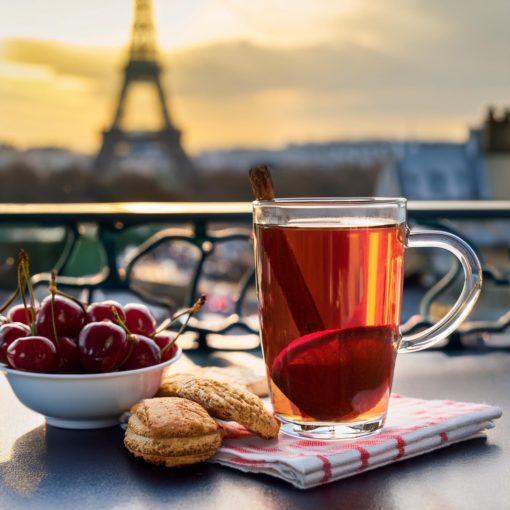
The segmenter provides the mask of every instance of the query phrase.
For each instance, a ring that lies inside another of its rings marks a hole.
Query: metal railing
[[[91,301],[99,290],[129,292],[150,303],[172,309],[177,305],[189,306],[199,294],[205,266],[222,243],[235,241],[250,244],[251,205],[247,203],[106,203],[102,204],[0,204],[0,229],[41,229],[58,226],[64,231],[53,266],[60,273],[59,282],[61,286],[81,292],[84,299]],[[510,220],[510,201],[414,202],[408,203],[408,218],[411,223],[448,229],[466,237],[455,222],[501,220]],[[146,286],[136,276],[137,264],[166,243],[187,243],[194,252],[193,265],[186,270],[189,280],[179,302],[164,292],[165,284],[159,292],[154,292],[158,282]],[[254,267],[245,265],[246,271],[238,278],[230,312],[213,323],[197,317],[191,324],[190,330],[197,334],[199,347],[208,348],[207,335],[226,335],[235,332],[257,334],[256,321],[250,320],[243,311],[247,296],[254,283]],[[436,319],[434,312],[442,298],[454,288],[459,268],[454,264],[449,272],[424,295],[419,313],[402,326],[408,332],[427,326]],[[484,335],[504,332],[510,325],[510,313],[503,308],[500,315],[488,319],[483,316],[465,323],[458,334],[454,335],[446,347],[457,349],[476,337],[478,347]],[[71,267],[85,238],[94,239],[100,267],[90,274],[74,275]],[[497,287],[510,288],[508,278],[503,272],[485,264],[482,258],[485,280]],[[48,281],[50,275],[44,271],[33,276],[35,285],[40,285]],[[135,233],[141,227],[144,233]],[[12,254],[7,257],[12,264]]]

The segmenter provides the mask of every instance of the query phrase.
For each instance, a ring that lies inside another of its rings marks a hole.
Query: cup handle
[[[451,334],[471,312],[480,294],[482,283],[482,269],[478,258],[473,250],[467,243],[457,236],[448,232],[436,231],[411,231],[407,238],[407,248],[433,247],[445,249],[457,257],[463,269],[465,278],[463,287],[460,295],[450,311],[437,323],[423,331],[413,334],[403,336],[400,342],[398,352],[403,353],[417,351],[430,347]]]

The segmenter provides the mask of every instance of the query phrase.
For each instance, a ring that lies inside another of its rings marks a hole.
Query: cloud
[[[333,138],[337,136],[394,135],[416,125],[417,134],[444,136],[462,136],[467,124],[476,123],[485,104],[509,101],[510,69],[506,64],[510,36],[506,21],[510,18],[510,3],[502,0],[491,0],[490,9],[477,0],[431,2],[424,0],[386,0],[383,4],[379,2],[364,2],[365,7],[346,16],[331,17],[327,32],[339,34],[319,43],[292,47],[242,40],[215,42],[173,52],[162,52],[161,59],[167,71],[164,77],[164,86],[169,92],[172,112],[189,134],[187,138],[193,148],[211,145],[281,143],[294,139]],[[53,42],[18,38],[3,41],[3,59],[16,65],[45,67],[53,77],[55,90],[68,78],[83,80],[89,93],[68,91],[62,96],[69,104],[73,97],[87,105],[87,128],[98,129],[93,122],[94,98],[97,98],[96,118],[105,118],[109,112],[105,105],[114,103],[126,52],[119,49],[88,48]],[[46,91],[34,109],[42,108],[45,100],[58,101],[58,94]],[[12,86],[8,93],[23,95],[25,90]],[[5,89],[0,103],[7,98]],[[34,92],[27,99],[34,101]]]
[[[102,80],[111,78],[113,72],[118,65],[119,51],[102,48],[91,48],[65,44],[57,42],[41,40],[20,38],[14,38],[4,41],[3,57],[8,61],[20,64],[40,66],[48,68],[57,75],[68,75],[82,78]]]
[[[372,67],[377,71],[379,55],[376,51],[352,44],[339,47],[328,45],[318,45],[290,49],[274,48],[246,41],[228,41],[172,53],[164,52],[160,57],[170,72],[178,94],[207,97],[242,95],[277,89],[296,89],[314,91],[330,91],[359,86],[358,73],[361,68],[362,74]],[[109,81],[116,76],[124,63],[122,52],[108,49],[87,48],[48,41],[24,39],[10,39],[4,42],[4,59],[17,64],[44,67],[57,76],[69,76],[86,79],[94,82]]]
[[[338,37],[319,44],[289,48],[238,40],[211,43],[186,50],[161,54],[169,72],[175,94],[215,99],[223,96],[246,95],[275,90],[291,89],[313,93],[348,92],[356,91],[376,95],[398,90],[405,95],[435,93],[439,87],[446,93],[456,95],[459,89],[470,91],[508,81],[510,72],[505,64],[510,38],[507,21],[510,17],[510,4],[504,0],[491,0],[491,9],[476,0],[463,0],[461,9],[458,2],[428,2],[424,0],[388,0],[383,4],[365,1],[363,9],[353,10],[351,14],[331,19],[329,32],[336,32]],[[5,41],[4,55],[7,60],[22,64],[45,66],[57,75],[69,75],[97,82],[111,81],[123,64],[125,51],[111,49],[82,47],[47,41],[12,39]]]

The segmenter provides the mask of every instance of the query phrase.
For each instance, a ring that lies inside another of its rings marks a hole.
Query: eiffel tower
[[[113,121],[110,128],[104,131],[102,146],[96,158],[95,165],[96,170],[104,176],[114,172],[119,159],[136,151],[141,147],[151,145],[157,145],[168,162],[168,175],[163,176],[163,183],[182,186],[193,182],[196,176],[194,167],[182,147],[181,142],[181,133],[173,124],[170,117],[164,92],[161,83],[161,67],[158,62],[152,11],[152,0],[135,0],[135,11],[128,64],[124,67],[124,77]],[[162,121],[162,125],[159,129],[151,131],[125,131],[122,126],[128,92],[132,85],[141,82],[147,83],[156,90]]]

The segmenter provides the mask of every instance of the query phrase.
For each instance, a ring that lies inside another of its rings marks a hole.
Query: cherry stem
[[[118,325],[123,328],[127,335],[127,340],[130,345],[127,353],[123,360],[117,365],[117,369],[121,368],[127,361],[131,355],[135,346],[138,342],[134,335],[130,332],[127,326],[120,316],[115,306],[112,306],[111,309],[115,320]]]
[[[49,287],[49,291],[51,295],[51,301],[50,306],[53,332],[55,339],[56,346],[58,352],[59,346],[58,334],[57,330],[55,314],[55,298],[57,291],[57,285],[56,281],[57,279],[57,275],[54,269],[51,273],[51,278]]]
[[[73,296],[58,289],[57,288],[56,293],[56,294],[69,299],[81,307],[84,312],[86,312],[86,304],[77,298]]]
[[[200,297],[191,308],[188,309],[184,312],[178,314],[172,318],[174,320],[181,316],[185,313],[189,313],[186,319],[177,333],[174,339],[172,340],[165,346],[161,350],[162,355],[170,349],[175,343],[185,330],[192,316],[198,312],[202,307],[206,300],[206,295],[201,295]]]
[[[16,289],[0,308],[0,313],[2,313],[15,301],[18,296],[20,292],[19,286],[19,282],[17,287]]]
[[[206,301],[206,297],[203,293],[192,307],[187,308],[175,314],[170,318],[165,319],[158,327],[153,335],[153,337],[158,334],[165,330],[170,326],[178,319],[183,316],[189,314],[188,320],[194,314],[198,312]]]
[[[18,268],[18,287],[21,297],[25,312],[26,320],[29,325],[31,323],[27,305],[25,291],[25,287],[24,274],[22,268],[21,251],[19,255]]]
[[[135,346],[138,342],[134,336],[135,335],[129,334],[128,333],[127,338],[128,342],[130,345],[127,353],[123,360],[116,366],[117,369],[121,368],[127,361],[130,357],[132,353]]]
[[[28,254],[22,249],[20,248],[18,260],[18,283],[25,311],[27,323],[30,324],[31,333],[34,337],[36,333],[35,320],[35,300],[31,281]],[[30,298],[31,318],[30,315],[26,297],[26,288],[28,288],[29,298]]]
[[[35,321],[35,300],[33,288],[31,280],[29,261],[28,254],[22,250],[24,255],[24,270],[30,298],[31,305],[33,317]]]
[[[116,323],[121,327],[122,327],[128,336],[132,334],[131,333],[129,329],[123,320],[120,316],[115,306],[111,306],[111,310],[113,314]]]

